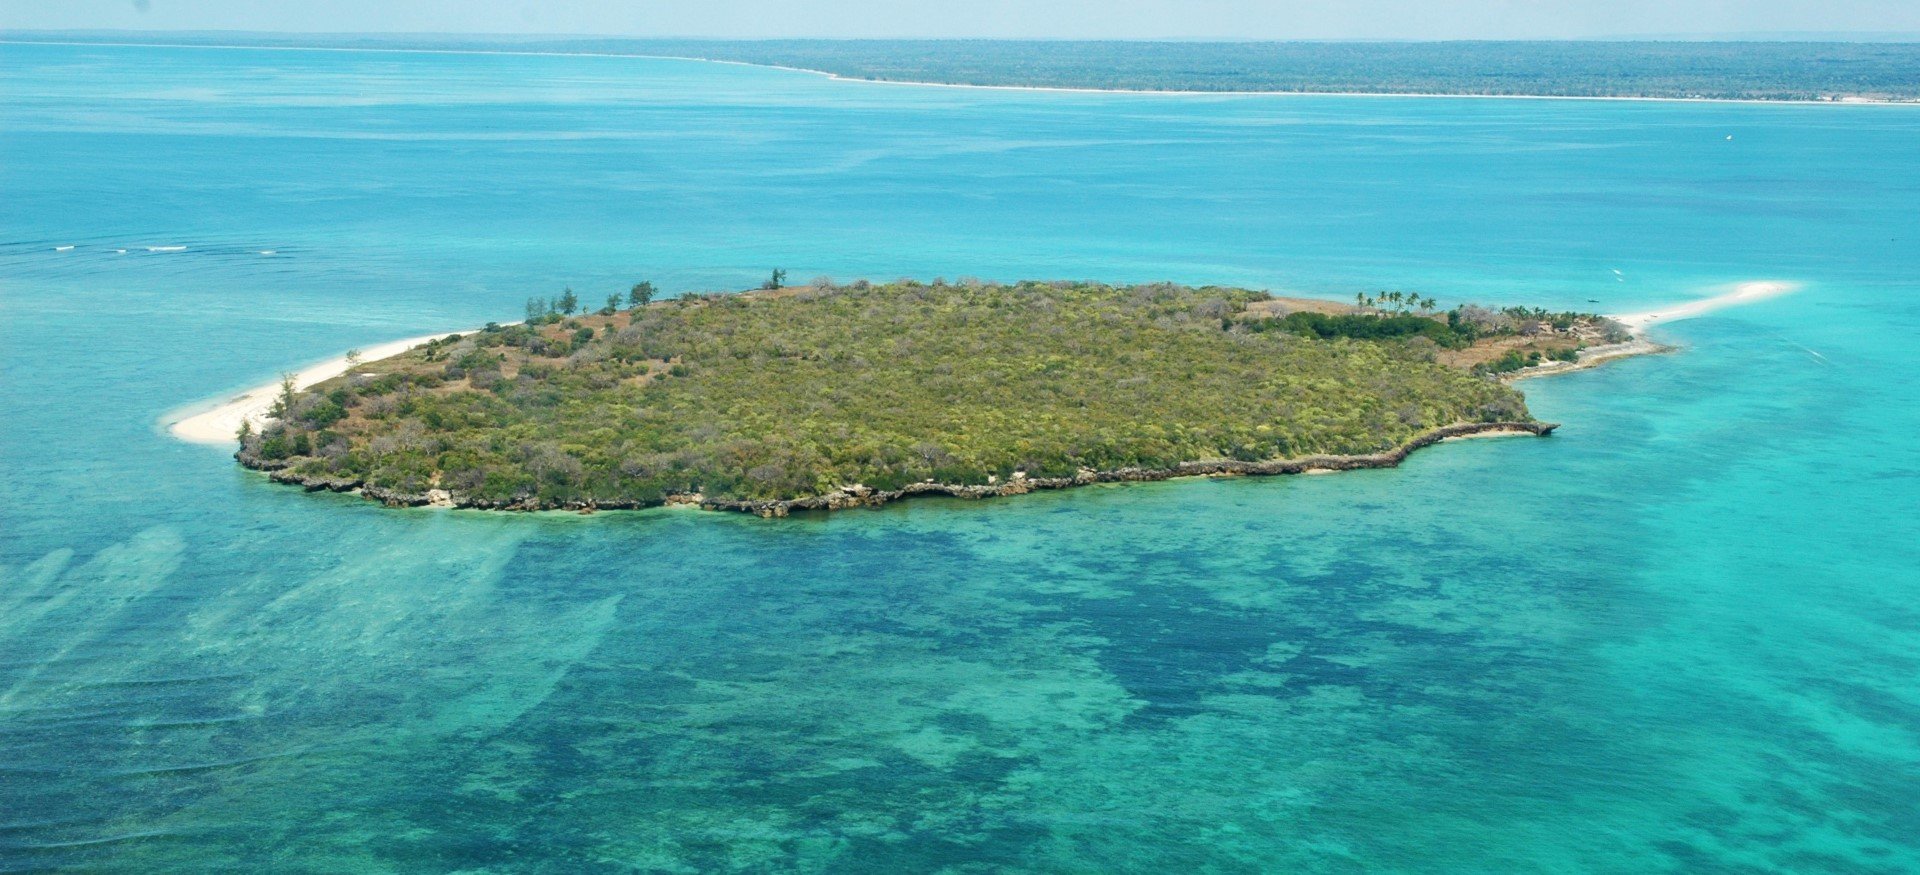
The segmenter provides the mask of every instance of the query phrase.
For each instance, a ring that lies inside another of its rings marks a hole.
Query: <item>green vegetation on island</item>
[[[1417,338],[1445,350],[1472,352],[1447,357],[1481,375],[1497,375],[1516,371],[1548,361],[1577,362],[1580,350],[1590,342],[1621,343],[1632,338],[1625,326],[1588,314],[1573,312],[1550,312],[1540,308],[1509,307],[1495,310],[1470,305],[1457,307],[1436,318],[1431,299],[1403,309],[1374,310],[1374,301],[1366,298],[1354,312],[1331,314],[1313,311],[1293,311],[1281,317],[1248,321],[1248,326],[1255,331],[1282,330],[1320,339],[1344,338],[1379,341],[1413,341]],[[1417,305],[1421,312],[1409,312]]]
[[[1300,312],[1261,291],[1162,284],[1121,287],[1073,282],[833,284],[822,279],[807,287],[655,300],[649,283],[589,314],[573,292],[528,302],[526,322],[433,341],[395,358],[365,363],[304,393],[287,386],[267,428],[242,434],[241,462],[314,487],[355,488],[408,502],[437,490],[448,503],[484,507],[634,507],[686,496],[740,502],[805,500],[853,485],[888,491],[924,483],[980,485],[1126,469],[1165,470],[1202,460],[1262,461],[1391,452],[1438,428],[1460,424],[1531,421],[1519,392],[1460,365],[1437,362],[1445,346],[1474,348],[1476,336],[1521,339],[1536,328],[1565,348],[1609,338],[1596,316],[1463,308],[1435,314],[1430,300],[1333,316]]]

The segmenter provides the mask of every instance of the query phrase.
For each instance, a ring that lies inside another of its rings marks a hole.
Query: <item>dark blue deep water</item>
[[[0,871],[403,871],[1908,872],[1920,858],[1920,108],[1574,101],[1097,95],[879,86],[741,66],[617,58],[0,45]],[[1402,287],[1440,298],[1620,312],[1715,294],[1742,280],[1793,280],[1802,292],[1663,328],[1682,351],[1525,385],[1536,414],[1565,424],[1555,438],[1447,443],[1390,472],[1091,488],[990,503],[922,500],[866,511],[772,521],[683,511],[534,516],[399,510],[274,486],[160,427],[170,412],[359,345],[518,316],[522,300],[570,285],[591,301],[649,277],[671,292],[751,286],[775,266],[809,276],[1164,279],[1333,295]]]

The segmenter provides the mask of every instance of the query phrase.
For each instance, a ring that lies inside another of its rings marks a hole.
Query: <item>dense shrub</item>
[[[1431,362],[1432,344],[1456,341],[1445,322],[1423,318],[1283,319],[1277,330],[1245,330],[1244,310],[1263,293],[1162,284],[1121,288],[1081,283],[992,284],[969,280],[957,283],[850,286],[764,296],[692,296],[607,318],[587,316],[577,326],[504,327],[379,363],[379,379],[347,378],[360,402],[331,427],[339,437],[315,457],[307,422],[296,422],[253,438],[256,453],[291,459],[302,473],[352,477],[398,490],[440,485],[482,499],[658,501],[665,494],[698,491],[715,497],[791,499],[854,483],[888,489],[923,480],[979,484],[1020,471],[1039,476],[1132,466],[1160,468],[1193,459],[1261,459],[1388,450],[1431,426],[1526,415],[1522,398],[1511,388]],[[580,347],[569,360],[535,355],[577,339]]]
[[[1374,315],[1358,314],[1332,315],[1307,311],[1289,313],[1280,319],[1255,321],[1250,324],[1255,331],[1280,330],[1322,339],[1345,338],[1368,340],[1404,339],[1415,337],[1425,337],[1442,347],[1461,348],[1472,344],[1473,334],[1432,318],[1403,314]]]

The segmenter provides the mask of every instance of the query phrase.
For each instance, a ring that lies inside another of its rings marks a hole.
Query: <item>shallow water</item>
[[[882,87],[737,66],[630,59],[0,45],[0,758],[0,869],[499,870],[1783,871],[1890,872],[1920,869],[1920,408],[1912,387],[1920,325],[1920,111],[1912,108],[1287,97],[1181,98]],[[1387,472],[1086,488],[989,503],[931,500],[779,522],[672,510],[574,517],[393,510],[269,485],[212,449],[164,438],[164,414],[357,345],[518,315],[522,299],[570,284],[590,302],[646,277],[673,291],[750,286],[777,264],[794,276],[1168,279],[1332,294],[1407,287],[1441,298],[1631,311],[1766,277],[1806,283],[1801,293],[1663,328],[1685,350],[1525,385],[1536,414],[1565,424],[1553,438],[1450,442]]]

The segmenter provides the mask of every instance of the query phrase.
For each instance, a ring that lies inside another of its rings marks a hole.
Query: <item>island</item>
[[[1698,40],[1229,41],[966,39],[754,39],[435,36],[420,34],[275,34],[84,31],[0,32],[0,41],[15,39],[93,44],[244,46],[354,50],[567,54],[701,60],[798,70],[853,81],[917,85],[1149,93],[1257,93],[1905,103],[1920,101],[1920,44],[1913,41]]]
[[[1395,466],[1413,450],[1450,437],[1508,433],[1547,435],[1556,426],[1533,419],[1511,378],[1650,347],[1621,324],[1594,314],[1465,305],[1442,311],[1431,298],[1394,291],[1337,303],[1236,288],[1065,282],[897,281],[780,285],[654,301],[650,285],[589,311],[573,295],[528,301],[525,320],[437,338],[384,360],[348,363],[343,372],[303,389],[288,378],[261,428],[242,420],[238,462],[309,490],[355,491],[388,505],[584,511],[680,504],[782,517],[793,511],[871,506],[915,494],[983,498],[1095,483],[1204,475],[1281,474]]]

